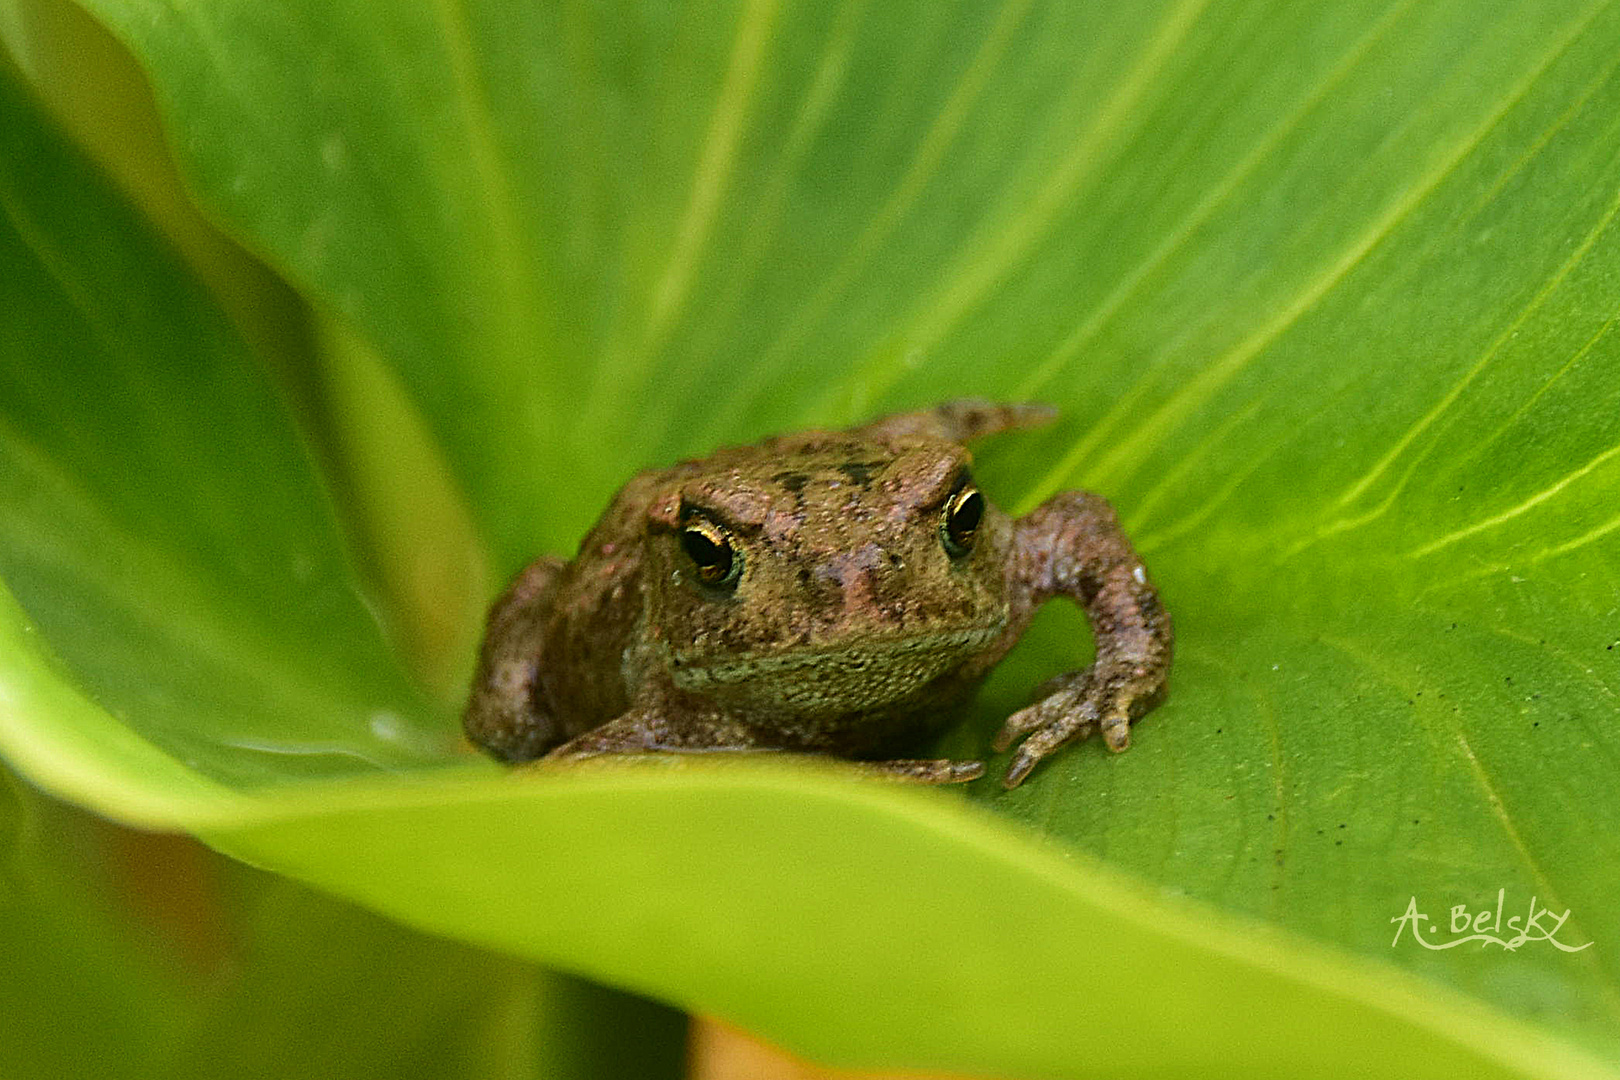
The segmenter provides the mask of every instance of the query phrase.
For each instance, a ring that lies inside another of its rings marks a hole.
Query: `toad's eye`
[[[682,529],[680,540],[683,549],[694,565],[698,580],[708,586],[720,587],[734,585],[740,575],[742,561],[739,554],[734,551],[730,538],[726,531],[712,522],[697,517],[689,522]]]
[[[944,506],[941,523],[941,539],[947,553],[953,560],[965,557],[972,549],[984,510],[984,499],[977,489],[969,485],[962,488],[951,495]]]

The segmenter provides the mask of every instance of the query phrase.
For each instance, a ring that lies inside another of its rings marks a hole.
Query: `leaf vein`
[[[1421,558],[1468,537],[1502,525],[1553,498],[1572,484],[1620,454],[1620,445],[1616,445],[1600,454],[1586,464],[1561,478],[1541,491],[1503,512],[1447,534],[1409,552],[1408,558]]]
[[[776,0],[750,0],[744,9],[732,47],[732,51],[699,156],[687,202],[670,256],[651,295],[642,348],[644,362],[654,354],[685,301],[701,255],[711,233],[718,208],[736,165],[737,147],[760,74],[777,9]]]
[[[1486,807],[1510,846],[1537,885],[1538,893],[1544,893],[1549,902],[1556,903],[1559,891],[1519,831],[1490,773],[1473,750],[1460,723],[1442,710],[1421,707],[1416,715],[1435,717],[1444,726],[1461,755],[1469,777],[1482,796]],[[1370,671],[1404,697],[1414,696],[1406,686],[1378,663],[1376,658],[1344,640],[1323,636],[1320,640]],[[1605,1001],[1610,1010],[1620,1015],[1620,1001],[1612,976],[1603,980]],[[1585,950],[1582,961],[1609,975],[1606,957],[1600,950]],[[1579,922],[1572,910],[1566,925],[1593,940],[1592,934],[1580,930]]]
[[[492,106],[487,92],[481,85],[476,48],[470,36],[467,0],[435,0],[434,7],[448,57],[451,83],[465,132],[470,163],[484,190],[485,198],[481,200],[487,229],[486,239],[493,258],[492,272],[486,275],[500,299],[499,315],[506,326],[490,336],[508,349],[527,350],[544,337],[536,332],[542,292],[524,251],[517,204],[508,164],[504,161],[494,124]]]
[[[1358,266],[1442,184],[1524,98],[1547,70],[1573,45],[1602,9],[1595,9],[1582,18],[1503,95],[1478,126],[1437,154],[1429,171],[1408,187],[1280,312],[1173,393],[1149,418],[1113,442],[1110,453],[1096,466],[1099,473],[1125,469],[1127,463],[1141,458],[1144,445],[1162,440],[1166,430],[1180,425],[1195,409],[1202,406],[1336,288]]]
[[[1286,116],[1250,148],[1249,152],[1215,184],[1191,212],[1147,256],[1117,282],[1104,299],[1044,361],[1033,367],[1013,396],[1027,399],[1073,359],[1154,271],[1182,249],[1194,233],[1233,196],[1236,190],[1258,167],[1363,60],[1375,44],[1398,18],[1412,8],[1415,0],[1403,0],[1389,8],[1368,31],[1345,52],[1331,70]],[[1108,416],[1093,426],[1088,436],[1099,441]]]
[[[1478,360],[1429,411],[1400,436],[1366,474],[1353,483],[1339,496],[1336,506],[1346,506],[1364,494],[1412,444],[1425,431],[1450,409],[1506,344],[1513,339],[1524,324],[1564,282],[1589,253],[1620,212],[1620,190],[1596,223],[1555,272],[1492,342]],[[1573,43],[1573,36],[1566,45]]]
[[[1166,59],[1179,47],[1208,4],[1208,0],[1182,0],[1164,21],[1125,75],[1046,182],[1010,224],[995,231],[988,245],[958,258],[954,268],[954,280],[948,278],[920,308],[925,315],[914,323],[908,335],[912,349],[926,356],[966,313],[978,305],[1048,237],[1059,215],[1113,155],[1110,146],[1121,141],[1123,132],[1140,123],[1137,106],[1152,86]]]
[[[937,171],[939,162],[956,138],[966,118],[1000,61],[1014,33],[1029,11],[1033,0],[1005,0],[994,24],[914,151],[904,174],[822,284],[748,370],[747,385],[740,385],[730,397],[731,408],[716,409],[703,443],[718,441],[735,420],[735,413],[749,401],[763,380],[770,378],[781,358],[791,353],[828,312],[915,203],[918,196]]]

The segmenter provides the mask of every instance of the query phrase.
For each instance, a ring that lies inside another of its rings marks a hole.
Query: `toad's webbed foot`
[[[961,783],[971,781],[983,775],[986,766],[980,761],[958,761],[947,759],[895,759],[854,763],[859,769],[885,776],[931,784]]]
[[[1009,716],[993,743],[995,751],[1002,752],[1023,738],[1003,781],[1007,788],[1017,787],[1041,760],[1069,743],[1084,740],[1100,728],[1107,747],[1115,753],[1129,748],[1129,724],[1156,704],[1162,695],[1163,679],[1159,672],[1150,674],[1127,664],[1114,663],[1082,672],[1069,673],[1043,685],[1041,700]]]
[[[661,753],[707,753],[730,754],[769,753],[800,753],[804,752],[760,743],[750,729],[740,723],[711,716],[704,717],[701,723],[671,724],[657,709],[643,708],[633,710],[601,726],[580,735],[547,753],[548,760],[581,760],[609,756]],[[971,781],[985,773],[983,762],[942,759],[900,759],[847,762],[861,772],[925,783],[941,784]]]

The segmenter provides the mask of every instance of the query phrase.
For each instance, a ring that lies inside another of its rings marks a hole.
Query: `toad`
[[[1097,732],[1112,751],[1127,749],[1130,724],[1162,698],[1171,657],[1172,627],[1149,576],[1104,498],[1086,492],[1064,491],[1017,520],[995,507],[975,485],[964,443],[992,433],[1048,423],[1055,413],[1045,406],[967,400],[883,418],[851,429],[783,435],[635,476],[619,491],[572,561],[543,556],[522,571],[492,609],[463,723],[471,741],[505,762],[632,753],[767,750],[815,753],[866,762],[868,768],[930,782],[966,782],[984,773],[982,762],[903,757],[951,722],[1049,598],[1064,597],[1082,607],[1094,632],[1095,663],[1045,682],[1029,706],[1009,716],[992,746],[999,752],[1019,743],[1002,782],[1011,789],[1057,749]]]

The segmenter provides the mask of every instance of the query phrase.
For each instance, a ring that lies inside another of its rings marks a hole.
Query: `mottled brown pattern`
[[[767,749],[815,752],[868,761],[875,768],[936,783],[974,779],[982,764],[892,758],[950,721],[1048,598],[1065,596],[1084,608],[1098,640],[1095,665],[1048,682],[1038,703],[1011,716],[995,743],[999,751],[1022,739],[1004,782],[1011,788],[1057,748],[1099,730],[1114,751],[1128,746],[1130,724],[1162,696],[1171,655],[1171,623],[1108,503],[1093,494],[1064,492],[1016,522],[985,501],[979,521],[957,513],[954,526],[969,525],[965,548],[946,524],[971,489],[969,438],[1050,421],[1046,407],[958,400],[928,412],[894,415],[845,432],[814,431],[778,437],[636,476],[619,492],[572,562],[543,557],[523,572],[493,609],[465,717],[469,738],[505,761],[629,752]]]

